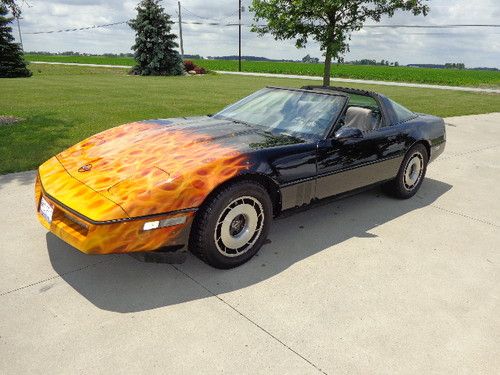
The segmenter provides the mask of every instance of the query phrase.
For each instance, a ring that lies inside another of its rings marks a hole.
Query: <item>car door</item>
[[[317,162],[316,197],[320,199],[340,194],[382,181],[394,178],[397,174],[402,161],[405,142],[404,136],[400,134],[400,129],[388,125],[382,109],[381,111],[382,117],[379,125],[376,129],[368,131],[347,131],[341,128],[334,134],[318,143]]]
[[[280,186],[282,210],[309,204],[316,196],[315,188],[316,168],[316,153],[317,149],[316,142],[293,145],[284,148],[275,156],[271,162],[274,171],[276,175],[276,179]]]

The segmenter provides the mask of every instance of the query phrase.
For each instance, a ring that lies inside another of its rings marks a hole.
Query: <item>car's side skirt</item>
[[[377,162],[367,163],[354,168],[345,169],[326,174],[321,175],[316,178],[310,178],[301,180],[281,187],[281,205],[282,211],[309,204],[316,199],[323,199],[328,197],[335,196],[351,191],[392,179],[397,175],[403,159],[403,155]]]
[[[356,195],[371,189],[373,189],[391,180],[392,179],[388,179],[356,189],[352,190],[322,199],[315,199],[310,202],[310,204],[285,210],[281,212],[279,216],[276,217],[276,219],[280,219],[288,217],[300,212],[306,211],[314,208],[320,206],[329,204],[336,201]]]
[[[310,178],[304,179],[282,187],[281,190],[281,210],[283,211],[291,208],[298,207],[309,204],[316,196],[316,182],[314,177]]]
[[[400,156],[376,162],[364,164],[358,167],[338,171],[333,173],[321,175],[317,176],[316,191],[316,198],[321,199],[350,191],[396,177],[402,162],[404,156]]]

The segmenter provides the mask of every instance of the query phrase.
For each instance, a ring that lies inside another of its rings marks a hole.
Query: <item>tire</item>
[[[407,153],[400,167],[397,177],[386,185],[386,191],[393,196],[400,199],[408,199],[414,196],[420,188],[425,178],[429,157],[426,147],[422,144],[415,144]]]
[[[190,251],[213,267],[221,269],[230,269],[241,265],[249,260],[257,253],[264,243],[267,237],[271,223],[273,210],[271,200],[265,188],[261,185],[252,181],[242,181],[227,186],[218,191],[204,203],[198,211],[193,223],[189,244]]]

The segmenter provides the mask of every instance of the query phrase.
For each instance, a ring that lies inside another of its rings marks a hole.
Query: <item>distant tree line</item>
[[[495,71],[500,71],[500,70],[496,68],[486,67],[481,67],[467,68],[464,63],[447,63],[445,64],[409,64],[406,66],[411,67],[422,68],[443,69],[448,69],[469,70],[474,70]]]
[[[309,54],[302,58],[302,62],[305,63],[318,63],[320,62],[319,58],[315,57],[311,57]]]
[[[288,59],[272,59],[259,56],[254,56],[249,55],[245,56],[242,56],[242,60],[249,61],[260,61],[279,62],[296,62],[296,60]],[[240,56],[234,55],[230,55],[226,56],[207,56],[208,61],[209,60],[238,60]]]
[[[458,69],[462,70],[466,69],[465,64],[463,63],[446,63],[445,66],[446,69]]]
[[[117,57],[134,57],[133,53],[118,53],[120,54],[110,53],[97,54],[87,53],[82,53],[73,51],[55,52],[57,53],[45,51],[30,51],[25,54],[36,55],[61,56],[94,56]]]
[[[410,64],[407,66],[412,67],[430,68],[439,69],[454,69],[465,70],[466,68],[465,64],[463,63],[447,63],[445,64]]]
[[[26,54],[39,55],[68,56],[95,56],[118,57],[133,57],[133,53],[108,53],[100,54],[82,53],[73,51],[57,52],[58,53],[43,51],[31,51]],[[498,68],[484,67],[467,68],[464,63],[448,63],[444,64],[409,64],[405,66],[410,67],[431,68],[438,69],[448,69],[500,71]],[[300,60],[284,59],[273,59],[256,56],[242,56],[243,59],[247,61],[289,62],[321,63],[320,59],[307,55]],[[397,62],[390,62],[387,60],[382,60],[379,62],[373,59],[359,59],[361,60],[348,61],[343,64],[358,65],[389,66],[402,66]],[[228,56],[207,56],[206,59],[213,60],[237,60],[239,56],[233,55]],[[193,55],[185,54],[183,58],[187,59],[202,60],[206,58],[197,54]]]
[[[92,56],[97,57],[101,56],[108,57],[134,57],[134,53],[104,53],[100,54],[88,53],[83,53],[72,51],[57,52],[39,51],[30,51],[25,54],[36,55],[61,56]],[[192,55],[186,54],[183,56],[187,59],[204,59],[201,55]]]
[[[383,59],[379,62],[373,59],[362,59],[360,60],[349,61],[345,63],[347,64],[358,65],[365,65],[384,66],[400,66],[399,62],[392,62]]]

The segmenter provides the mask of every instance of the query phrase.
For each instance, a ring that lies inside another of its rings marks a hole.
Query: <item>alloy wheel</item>
[[[423,173],[424,160],[423,155],[419,152],[415,152],[409,159],[404,172],[404,185],[407,190],[410,191],[416,187],[420,181]]]
[[[256,198],[249,196],[243,196],[232,201],[222,212],[217,221],[214,236],[216,247],[221,254],[227,257],[234,257],[239,256],[247,252],[257,241],[262,231],[264,224],[264,210],[262,205]]]

